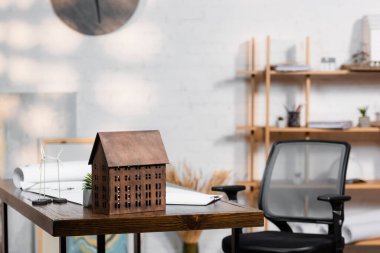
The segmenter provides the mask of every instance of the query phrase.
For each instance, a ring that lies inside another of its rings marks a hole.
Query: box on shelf
[[[380,62],[380,15],[368,15],[363,18],[363,51],[367,54],[368,54],[371,62]]]

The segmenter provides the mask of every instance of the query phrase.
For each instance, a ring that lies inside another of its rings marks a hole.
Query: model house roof
[[[93,162],[98,145],[102,145],[107,162],[109,167],[128,166],[144,165],[165,164],[169,163],[169,161],[159,131],[153,130],[155,131],[134,131],[112,132],[98,132],[94,144],[90,157],[89,164],[92,164]]]

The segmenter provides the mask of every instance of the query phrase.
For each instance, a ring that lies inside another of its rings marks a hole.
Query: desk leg
[[[241,233],[241,229],[239,228],[234,228],[232,229],[231,246],[231,253],[238,253],[239,251],[239,237]]]
[[[66,253],[66,237],[64,236],[62,237],[60,237],[59,240],[59,252],[62,253]]]
[[[4,253],[8,253],[8,219],[7,208],[7,204],[4,202],[2,202],[2,221],[3,225],[2,227],[3,231],[2,236],[3,234],[2,243],[2,252]]]
[[[134,236],[134,253],[141,253],[141,234],[139,233],[135,233]]]
[[[105,239],[105,235],[97,235],[97,252],[100,253],[105,253],[106,243]]]

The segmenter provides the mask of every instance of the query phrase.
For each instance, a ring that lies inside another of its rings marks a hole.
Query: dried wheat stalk
[[[210,178],[204,179],[201,172],[192,170],[185,161],[181,170],[181,174],[178,174],[178,170],[171,166],[168,167],[166,173],[166,178],[167,182],[171,183],[191,189],[201,192],[208,193],[208,194],[212,193],[211,188],[212,186],[225,184],[230,177],[231,176],[231,172],[227,170],[218,170],[214,171]],[[181,231],[177,232],[182,241],[186,243],[191,244],[198,243],[202,230],[194,230],[190,231]]]

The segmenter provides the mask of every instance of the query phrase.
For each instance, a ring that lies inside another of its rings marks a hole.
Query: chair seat
[[[331,253],[335,252],[334,245],[334,236],[315,234],[294,233],[288,232],[266,231],[262,232],[241,234],[239,238],[239,252],[242,253]],[[231,250],[231,236],[223,238],[222,245],[223,252],[229,253]]]

